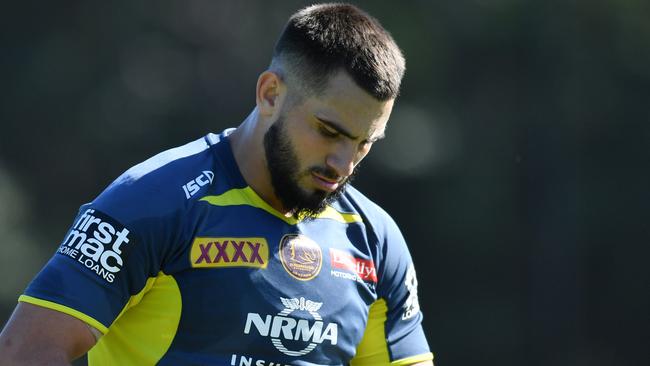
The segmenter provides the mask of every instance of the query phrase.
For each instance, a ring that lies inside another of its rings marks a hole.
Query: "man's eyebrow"
[[[318,117],[315,118],[325,125],[326,125],[340,134],[350,139],[355,140],[359,137],[352,135],[352,134],[344,128],[338,124],[334,122]]]
[[[353,135],[348,131],[337,123],[332,121],[327,120],[320,117],[316,117],[321,123],[336,131],[340,134],[348,138],[356,141],[359,137]],[[375,142],[385,137],[385,134],[383,132],[377,136],[366,139],[370,142]]]

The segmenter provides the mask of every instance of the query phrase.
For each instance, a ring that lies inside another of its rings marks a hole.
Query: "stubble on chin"
[[[338,199],[344,192],[347,185],[352,179],[356,172],[342,181],[339,187],[334,192],[328,192],[311,186],[312,173],[317,173],[328,178],[337,179],[337,174],[329,167],[312,167],[303,172],[298,172],[299,160],[292,144],[283,128],[284,121],[282,117],[269,128],[264,137],[264,149],[273,188],[275,193],[287,212],[291,212],[294,217],[303,219],[314,218],[319,214],[329,205]]]

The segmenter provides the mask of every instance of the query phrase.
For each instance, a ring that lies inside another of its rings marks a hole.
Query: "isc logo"
[[[269,251],[266,239],[260,237],[244,238],[225,238],[197,237],[193,242],[190,253],[190,259],[192,267],[197,268],[238,267],[266,268],[268,263]]]
[[[205,170],[199,176],[182,186],[184,192],[187,199],[188,199],[195,195],[200,189],[202,187],[213,182],[214,176],[214,172]]]

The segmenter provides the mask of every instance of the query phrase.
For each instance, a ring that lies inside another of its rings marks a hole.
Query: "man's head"
[[[334,3],[313,5],[299,11],[290,17],[274,48],[271,70],[279,73],[291,87],[297,87],[301,93],[317,94],[323,91],[329,78],[339,70],[345,71],[363,89],[377,99],[383,101],[396,98],[405,69],[404,57],[389,33],[381,26],[377,20],[363,11],[349,4]]]
[[[344,4],[324,4],[309,7],[299,11],[291,17],[276,45],[270,70],[261,75],[257,86],[258,106],[261,115],[268,123],[264,139],[265,155],[275,195],[286,210],[303,217],[314,216],[340,195],[351,178],[358,163],[366,156],[373,142],[383,137],[385,127],[404,72],[404,58],[392,38],[375,19],[353,6]]]

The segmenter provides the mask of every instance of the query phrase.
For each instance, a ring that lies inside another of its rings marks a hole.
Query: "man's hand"
[[[83,355],[95,344],[96,340],[87,324],[75,318],[60,312],[38,306],[25,303],[19,303],[0,336],[0,366],[45,365],[51,366],[70,365],[71,361]]]

